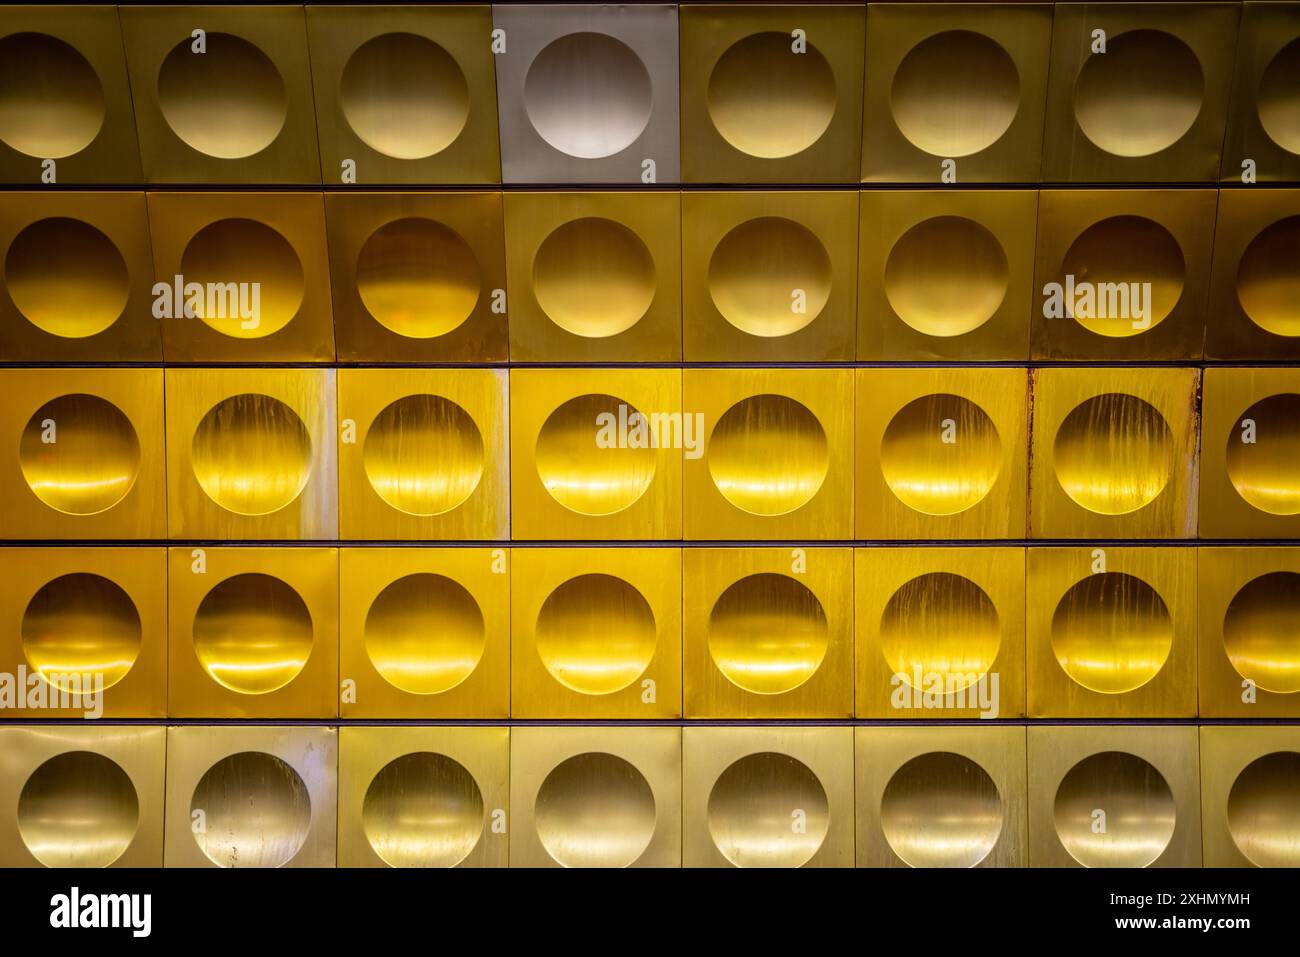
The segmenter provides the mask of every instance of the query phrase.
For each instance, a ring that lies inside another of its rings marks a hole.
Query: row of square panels
[[[792,867],[1077,866],[1102,867],[1297,866],[1300,862],[1300,727],[1124,726],[1089,727],[467,727],[0,727],[0,866],[339,867],[498,867],[693,866]]]
[[[343,718],[660,720],[665,719],[918,719],[1230,717],[1300,719],[1300,548],[1292,547],[1005,547],[587,548],[0,548],[0,569],[10,587],[0,599],[0,703],[11,717]]]

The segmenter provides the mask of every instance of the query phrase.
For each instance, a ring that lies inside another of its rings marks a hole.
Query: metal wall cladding
[[[1294,86],[1285,81],[1300,54],[1300,6],[1294,3],[1243,2],[1242,6],[1235,70],[1222,158],[1222,181],[1240,183],[1245,175],[1256,181],[1273,182],[1295,180],[1300,169],[1300,135],[1293,113],[1296,96]]]

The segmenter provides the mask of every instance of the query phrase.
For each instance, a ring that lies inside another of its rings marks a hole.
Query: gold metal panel
[[[683,373],[686,416],[703,416],[704,452],[685,456],[685,526],[687,539],[724,540],[802,540],[851,539],[853,531],[853,372],[847,368],[827,369],[688,369]]]
[[[294,539],[334,540],[338,533],[334,369],[166,369],[169,530],[171,538],[255,540]]]
[[[682,534],[682,443],[673,441],[688,434],[663,416],[673,416],[682,409],[681,371],[676,369],[512,369],[510,374],[511,530],[513,539],[555,540],[576,539],[679,540]],[[694,428],[694,419],[683,413],[679,424]]]
[[[169,548],[169,715],[182,718],[328,718],[339,714],[339,552],[334,548],[202,547]]]
[[[1028,373],[1021,368],[947,368],[921,369],[860,369],[856,371],[856,447],[858,451],[855,487],[856,539],[1022,539],[1026,534],[1028,469]]]
[[[864,139],[862,179],[867,182],[1037,182],[1039,178],[1052,18],[1051,4],[1005,3],[951,4],[871,3],[867,22]]]
[[[447,5],[408,7],[368,4],[353,6],[306,6],[306,16],[324,182],[329,183],[496,183],[500,181],[495,72],[490,40],[492,24],[491,5]]]
[[[1205,867],[1296,867],[1300,862],[1300,812],[1295,796],[1300,792],[1300,727],[1245,727],[1207,726],[1200,728],[1200,744],[1204,863]]]
[[[885,547],[855,549],[856,713],[860,718],[966,719],[1016,718],[1025,714],[1025,549],[1018,547]]]
[[[149,183],[320,184],[321,175],[304,9],[300,6],[223,5],[219,6],[121,6],[120,12],[145,177]]]
[[[0,727],[0,803],[7,811],[0,819],[0,867],[159,867],[163,861],[163,806],[166,739],[163,727],[120,727],[100,724],[89,726]]]
[[[413,193],[329,192],[324,197],[338,354],[341,361],[384,362],[456,361],[475,362],[503,361],[507,358],[506,269],[500,192]]]
[[[799,548],[686,549],[684,556],[684,601],[685,711],[687,718],[847,718],[853,715],[853,560],[850,548]]]
[[[1028,713],[1031,717],[1094,718],[1188,718],[1197,716],[1196,553],[1193,548],[1109,547],[1057,547],[1028,549],[1027,654]]]
[[[1027,727],[1029,859],[1030,867],[1200,867],[1202,858],[1198,728],[1194,726],[1168,725],[1035,726]]]
[[[345,548],[340,551],[340,712],[343,718],[491,719],[509,717],[509,555],[504,549],[406,548]]]
[[[848,727],[804,727],[686,727],[683,732],[683,864],[690,867],[853,867],[855,859],[854,832],[853,730]]]
[[[340,369],[338,375],[339,455],[339,505],[341,538],[373,540],[504,539],[509,537],[507,437],[507,372],[503,369]]]
[[[164,548],[81,548],[0,548],[0,575],[8,585],[0,594],[0,672],[16,676],[23,668],[28,676],[38,674],[45,707],[22,707],[32,703],[30,687],[17,708],[8,703],[4,717],[29,718],[154,718],[166,715],[167,575]],[[77,692],[102,690],[102,698],[78,696]],[[18,681],[17,688],[21,695],[26,682]]]
[[[161,539],[167,537],[163,434],[163,373],[158,369],[0,369],[0,434],[7,452],[0,460],[0,497],[5,503],[0,539]]]
[[[1199,692],[1200,714],[1205,717],[1257,718],[1300,718],[1300,650],[1295,641],[1295,624],[1300,608],[1300,547],[1211,547],[1198,548],[1199,640]]]
[[[336,862],[338,730],[330,727],[246,726],[175,726],[167,728],[166,867],[334,867]]]
[[[863,360],[1025,360],[1029,350],[1029,313],[1037,299],[1032,285],[1038,190],[865,190],[860,193],[861,214],[857,356]]]
[[[1210,182],[1218,179],[1240,6],[1237,2],[1056,3],[1043,152],[1043,180],[1050,182]],[[1105,51],[1099,49],[1098,31],[1104,31]]]
[[[682,175],[684,182],[848,183],[857,179],[861,140],[865,5],[767,4],[690,4],[680,8]]]
[[[1031,426],[1030,537],[1035,538],[1096,539],[1193,538],[1196,533],[1197,425],[1196,402],[1200,379],[1199,369],[1129,367],[1125,368],[1042,368],[1031,371],[1033,421]]]
[[[504,197],[510,296],[510,353],[513,361],[679,361],[682,356],[681,297],[681,195],[676,192],[511,192]]]
[[[839,191],[768,191],[688,192],[682,195],[683,237],[683,317],[685,358],[690,361],[767,362],[851,360],[855,351],[857,275],[858,193]]]
[[[6,104],[0,124],[0,182],[11,184],[57,184],[138,183],[142,175],[133,108],[117,8],[111,5],[0,5],[0,85]]]
[[[682,553],[678,548],[597,548],[579,549],[521,548],[511,552],[514,565],[511,589],[511,715],[516,718],[595,719],[661,719],[682,717]]]
[[[1241,183],[1249,161],[1254,180],[1268,182],[1300,180],[1300,126],[1296,118],[1297,91],[1292,78],[1300,53],[1300,4],[1284,2],[1244,2],[1242,6],[1233,85],[1222,158],[1221,176],[1224,183]]]
[[[511,815],[510,863],[512,867],[678,867],[682,858],[682,730],[677,727],[623,726],[617,727],[517,727],[511,730]]]
[[[505,727],[344,727],[340,729],[338,867],[506,867],[508,860],[508,813],[510,762],[510,730]]]
[[[1124,361],[1201,358],[1207,315],[1216,190],[1163,190],[1042,190],[1039,203],[1035,291],[1031,313],[1032,356],[1036,359],[1090,359]]]
[[[971,727],[859,726],[855,730],[857,861],[859,867],[1025,867],[1027,849],[1025,728],[1019,726]]]

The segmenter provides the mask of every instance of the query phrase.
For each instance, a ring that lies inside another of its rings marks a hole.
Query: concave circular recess
[[[424,159],[443,151],[454,142],[464,128],[469,114],[469,91],[467,81],[455,59],[443,47],[424,37],[409,33],[393,32],[372,37],[356,49],[345,64],[340,80],[339,101],[345,120],[354,133],[369,147],[386,156],[404,160]]]
[[[44,218],[23,228],[11,242],[4,261],[4,280],[15,307],[29,322],[47,333],[64,338],[85,338],[105,331],[121,317],[129,298],[129,275],[121,252],[104,233],[82,220],[64,217]]]
[[[1106,218],[1090,226],[1074,240],[1063,258],[1060,274],[1074,276],[1077,301],[1080,283],[1089,283],[1095,292],[1092,308],[1064,299],[1065,315],[1096,335],[1119,338],[1137,335],[1158,324],[1174,310],[1183,292],[1186,266],[1181,247],[1165,227],[1145,217],[1124,215]],[[1149,297],[1145,291],[1147,282],[1150,286]]]
[[[550,414],[540,430],[535,447],[535,459],[538,475],[547,492],[562,506],[576,513],[595,516],[614,514],[631,506],[646,492],[654,478],[656,466],[656,451],[649,447],[631,447],[631,434],[625,448],[598,444],[603,423],[628,421],[630,434],[641,414],[622,399],[605,394],[587,394],[567,400]],[[627,411],[620,419],[620,406]],[[645,423],[648,432],[650,420],[641,418]]]
[[[1300,247],[1300,216],[1288,216],[1269,225],[1251,240],[1240,259],[1236,279],[1236,291],[1239,303],[1249,319],[1260,328],[1275,335],[1290,337],[1300,336],[1300,270],[1297,266],[1297,251]]]
[[[961,396],[943,393],[924,396],[910,401],[892,417],[882,436],[880,456],[882,474],[891,491],[905,506],[928,515],[955,515],[975,505],[987,495],[996,482],[1002,466],[1001,440],[992,419],[975,403]]]
[[[1069,855],[1085,867],[1145,867],[1156,861],[1168,846],[1175,829],[1176,808],[1170,788],[1158,770],[1142,758],[1126,752],[1110,751],[1093,754],[1076,763],[1060,782],[1054,802],[1054,825],[1058,836]]]
[[[985,226],[964,217],[945,215],[926,219],[908,229],[891,248],[885,265],[884,291],[892,309],[905,324],[922,334],[944,338],[970,333],[992,318],[1004,301],[1009,283],[1008,261],[999,241]]]
[[[292,245],[281,234],[266,224],[245,218],[227,218],[206,225],[189,241],[181,257],[181,272],[187,287],[194,282],[202,287],[202,299],[192,304],[186,291],[184,303],[175,304],[177,318],[183,317],[182,306],[197,306],[194,311],[202,322],[223,335],[239,339],[263,338],[284,328],[299,313],[306,287],[302,265]]]
[[[880,625],[881,651],[894,674],[907,684],[922,691],[941,681],[944,693],[960,691],[975,685],[989,672],[999,652],[1001,637],[999,617],[993,602],[979,586],[965,577],[947,572],[929,572],[911,579],[894,592],[883,610]]]
[[[913,146],[933,156],[951,158],[972,155],[995,144],[1012,124],[1019,106],[1019,77],[1013,60],[999,44],[983,34],[965,30],[949,30],[926,37],[906,54],[894,75],[889,103],[897,128]]]
[[[1237,591],[1227,608],[1223,623],[1224,648],[1235,670],[1264,690],[1276,693],[1294,693],[1300,690],[1300,574],[1288,570],[1262,574],[1248,582]]]
[[[437,573],[416,573],[403,576],[388,584],[377,596],[367,612],[364,628],[364,642],[367,655],[378,673],[392,686],[413,694],[435,694],[448,691],[462,683],[476,668],[485,650],[486,632],[482,612],[473,596],[460,583]]]
[[[581,32],[561,36],[542,49],[530,64],[524,81],[523,98],[524,112],[539,136],[555,149],[574,158],[597,159],[612,156],[634,144],[649,123],[653,104],[653,91],[649,73],[637,54],[623,42],[605,34]]]
[[[103,688],[109,688],[121,680],[135,663],[142,641],[142,626],[137,609],[128,594],[114,582],[97,574],[73,573],[59,576],[45,583],[25,606],[20,629],[22,649],[28,665],[53,686],[69,692],[86,689],[86,676],[102,676]]]
[[[985,859],[996,844],[1003,826],[1004,814],[1002,799],[994,782],[984,769],[968,757],[950,752],[929,752],[910,759],[893,774],[883,792],[880,811],[881,828],[890,848],[911,867],[973,867]]]
[[[1144,400],[1129,394],[1106,393],[1083,401],[1065,417],[1056,435],[1053,454],[1056,479],[1069,498],[1087,510],[1107,516],[1131,513],[1155,500],[1168,484],[1174,469],[1175,449],[1172,433],[1160,412]]]
[[[19,795],[16,822],[21,840],[34,857],[47,867],[105,867],[117,860],[133,841],[139,823],[139,806],[136,790],[128,775],[118,764],[101,754],[85,751],[71,751],[56,755],[42,763],[25,782]]]
[[[592,338],[614,336],[632,327],[647,313],[656,293],[655,263],[643,241],[625,225],[602,217],[586,217],[563,223],[544,239],[533,262],[533,291],[541,308],[552,322],[574,335]]]
[[[1180,39],[1168,33],[1147,28],[1107,36],[1105,52],[1089,55],[1075,80],[1074,103],[1076,122],[1088,140],[1106,153],[1129,158],[1151,156],[1175,144],[1191,129],[1201,111],[1204,88],[1203,72],[1195,53]]]
[[[192,630],[194,651],[203,669],[223,687],[242,694],[262,694],[272,692],[290,683],[304,667],[311,653],[313,642],[312,620],[307,606],[295,590],[280,579],[261,573],[244,573],[225,579],[207,592],[196,610]]]
[[[417,394],[398,399],[386,406],[372,422],[364,440],[362,458],[367,480],[378,496],[395,509],[415,516],[430,516],[447,513],[464,503],[478,486],[483,473],[485,454],[482,436],[474,420],[461,406],[439,395]]]
[[[830,125],[836,106],[836,87],[833,72],[823,55],[809,43],[802,52],[794,53],[790,33],[764,32],[745,37],[728,48],[717,61],[709,76],[706,104],[710,119],[722,138],[741,152],[760,158],[784,158],[798,153],[815,144]]]
[[[427,218],[408,217],[386,223],[368,237],[360,250],[356,267],[357,288],[364,307],[377,322],[398,335],[416,339],[427,339],[445,335],[459,327],[471,316],[482,294],[482,276],[477,258],[466,240],[452,228]]]
[[[709,440],[708,463],[711,478],[723,497],[740,510],[763,517],[791,513],[811,500],[821,488],[829,469],[829,449],[826,435],[815,414],[794,399],[774,394],[761,394],[738,401],[719,418]]]
[[[196,842],[206,857],[220,867],[279,867],[291,861],[305,843],[311,824],[311,799],[305,783],[294,768],[278,757],[264,752],[244,751],[225,757],[210,767],[197,784],[190,803],[190,821],[202,820],[202,828],[190,827]]]
[[[718,598],[709,614],[708,647],[713,662],[729,681],[747,691],[759,694],[779,694],[793,690],[807,681],[820,667],[828,649],[829,633],[827,618],[818,598],[802,583],[784,574],[762,573],[746,576],[730,585]]]
[[[190,36],[185,38],[172,49],[161,64],[157,82],[158,101],[163,117],[177,137],[196,151],[215,158],[232,160],[249,157],[269,147],[277,138],[287,118],[287,99],[284,83],[275,65],[258,47],[243,38],[219,32],[207,32],[205,53],[194,53]]]
[[[1293,154],[1300,154],[1300,39],[1292,39],[1274,56],[1261,75],[1256,100],[1259,120],[1266,134],[1281,148]]]
[[[479,787],[469,771],[449,756],[428,751],[405,754],[387,763],[370,782],[362,802],[362,826],[367,841],[378,856],[391,867],[452,867],[462,862],[476,846],[484,828],[484,805]]]
[[[534,821],[537,835],[547,853],[558,863],[566,867],[623,867],[633,864],[644,852],[653,838],[657,817],[655,798],[649,785],[637,768],[622,758],[604,752],[587,752],[568,758],[551,770],[539,788],[534,809]]]
[[[58,159],[74,155],[89,146],[99,134],[105,118],[105,104],[101,84],[93,67],[74,47],[50,35],[33,32],[19,32],[0,38],[0,140],[18,152],[39,159]]]
[[[1102,694],[1118,694],[1133,691],[1150,681],[1161,670],[1172,648],[1174,629],[1169,610],[1160,595],[1143,580],[1124,573],[1108,572],[1086,576],[1068,589],[1057,604],[1051,622],[1051,647],[1060,667],[1079,685]]]
[[[829,827],[829,804],[824,788],[814,772],[800,761],[788,755],[769,752],[760,752],[740,758],[725,769],[713,785],[708,799],[707,816],[709,832],[714,844],[727,860],[737,867],[799,867],[811,860],[823,844]]]
[[[279,400],[263,394],[244,393],[226,398],[209,410],[197,426],[192,440],[191,455],[193,474],[206,495],[222,508],[238,514],[252,516],[270,514],[292,503],[305,487],[311,473],[311,438],[297,413]]]
[[[570,690],[589,695],[611,694],[629,686],[647,669],[655,653],[657,641],[656,625],[652,609],[638,590],[623,579],[605,574],[583,574],[565,581],[547,596],[539,611],[535,629],[537,654],[552,677]]]
[[[20,468],[27,485],[40,500],[57,511],[72,515],[89,515],[105,511],[124,499],[135,483],[139,469],[141,452],[137,434],[129,419],[113,403],[94,395],[77,393],[60,396],[45,403],[29,419],[21,435],[18,454]]]
[[[1227,805],[1227,827],[1236,846],[1251,863],[1263,867],[1296,867],[1300,862],[1300,754],[1290,751],[1268,753],[1256,759],[1241,771],[1230,789]]]
[[[1240,495],[1253,507],[1274,515],[1300,515],[1300,471],[1296,468],[1300,459],[1300,394],[1282,393],[1267,397],[1255,403],[1243,413],[1228,438],[1225,460],[1229,479]],[[1241,424],[1248,419],[1254,421],[1253,442],[1244,442]]]
[[[708,289],[715,307],[728,323],[745,333],[770,339],[799,331],[817,318],[829,300],[832,284],[832,266],[826,250],[815,234],[803,225],[781,217],[765,216],[740,223],[722,237],[711,256],[708,268]]]

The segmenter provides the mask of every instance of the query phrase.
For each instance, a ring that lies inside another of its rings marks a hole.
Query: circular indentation
[[[548,854],[564,867],[625,867],[635,862],[649,846],[655,830],[657,814],[654,796],[648,783],[638,770],[626,760],[608,753],[590,752],[568,758],[555,767],[543,781],[536,798],[534,818],[537,835]]]
[[[1271,224],[1252,239],[1240,259],[1236,280],[1236,293],[1242,309],[1253,323],[1267,332],[1281,336],[1300,337],[1300,253],[1300,216],[1290,216]]]
[[[39,766],[23,786],[18,799],[17,824],[22,841],[35,858],[48,867],[106,867],[118,859],[134,839],[139,819],[138,797],[130,778],[118,764],[103,755],[85,751],[70,751],[52,757]]]
[[[102,676],[103,688],[109,688],[121,680],[134,664],[141,646],[142,628],[137,609],[128,594],[117,584],[98,574],[74,573],[60,576],[44,584],[28,602],[21,621],[21,643],[29,666],[55,687],[67,691],[76,691],[85,687],[85,676]]]
[[[201,811],[205,827],[192,830],[199,848],[213,863],[223,867],[279,867],[291,861],[305,843],[311,824],[311,800],[306,785],[295,769],[279,757],[263,752],[245,752],[228,755],[208,769],[198,783],[191,800],[190,817]]]
[[[769,752],[759,752],[739,759],[726,768],[714,783],[708,799],[707,818],[710,835],[716,847],[729,862],[738,867],[800,867],[812,859],[824,842],[829,826],[829,804],[824,788],[813,771],[800,761],[788,755]]]
[[[1140,29],[1107,37],[1105,52],[1089,55],[1075,80],[1074,101],[1076,122],[1086,137],[1100,149],[1114,155],[1133,158],[1153,155],[1175,144],[1191,129],[1201,110],[1205,79],[1197,56],[1181,39],[1160,30]]]
[[[182,255],[181,270],[185,283],[185,310],[219,333],[239,340],[267,337],[285,327],[298,314],[306,289],[301,262],[291,244],[278,232],[261,222],[242,218],[229,218],[207,224],[190,240]],[[198,293],[192,295],[191,284],[197,284]]]
[[[911,579],[894,592],[883,610],[880,626],[881,650],[893,673],[917,690],[927,690],[941,680],[944,693],[951,693],[969,688],[985,677],[997,656],[1001,640],[999,617],[992,601],[978,585],[962,576],[946,572],[930,572]]]
[[[624,400],[605,394],[586,394],[566,401],[549,415],[539,432],[535,450],[537,472],[546,491],[563,507],[580,514],[596,516],[614,514],[633,505],[648,489],[655,475],[655,450],[648,446],[634,448],[629,440],[623,448],[618,447],[618,423],[627,422],[629,432],[642,422],[648,431],[650,421]]]
[[[528,68],[523,91],[524,111],[537,133],[556,150],[576,158],[597,159],[612,156],[631,146],[641,135],[649,121],[653,104],[651,77],[635,52],[621,41],[605,34],[581,32],[559,37],[539,52]]]
[[[926,219],[907,230],[889,252],[884,275],[884,291],[891,307],[903,322],[922,334],[939,337],[959,336],[979,328],[996,313],[1005,298],[1009,280],[1008,265],[1004,251],[995,236],[982,225],[964,217],[946,215]]]
[[[295,678],[305,665],[311,653],[313,642],[312,620],[306,604],[294,589],[280,579],[261,573],[244,573],[225,579],[207,593],[198,606],[192,628],[193,647],[202,667],[217,682],[230,690],[245,694],[264,694],[285,686]]]
[[[1256,577],[1239,589],[1228,606],[1223,623],[1223,638],[1225,650],[1235,670],[1264,690],[1276,693],[1294,693],[1300,690],[1300,573],[1279,570]]]
[[[194,432],[191,451],[193,474],[204,492],[219,506],[234,513],[251,516],[270,514],[293,502],[306,485],[311,472],[311,439],[299,416],[284,403],[267,395],[244,393],[224,399],[207,412]]]
[[[1172,312],[1182,296],[1186,264],[1179,243],[1163,226],[1145,217],[1126,215],[1106,218],[1090,226],[1074,240],[1062,260],[1062,275],[1074,276],[1075,300],[1063,299],[1065,315],[1095,334],[1119,338],[1137,335],[1158,324]],[[1092,291],[1091,303],[1085,291]]]
[[[818,670],[826,654],[829,641],[828,623],[820,601],[805,585],[783,574],[761,573],[744,577],[730,585],[715,602],[709,617],[708,648],[715,665],[735,686],[757,694],[779,694],[798,688]]]
[[[1228,438],[1225,460],[1229,478],[1240,495],[1253,507],[1275,515],[1300,515],[1300,473],[1296,470],[1300,457],[1300,396],[1292,392],[1270,396],[1257,402],[1245,411]],[[1249,419],[1253,424],[1253,442],[1244,442],[1242,426]]]
[[[454,142],[464,128],[469,114],[469,88],[456,60],[439,44],[415,34],[397,32],[381,34],[366,41],[352,53],[342,71],[339,93],[340,106],[348,126],[368,146],[386,156],[406,160],[424,159],[443,151]]]
[[[988,494],[998,478],[1002,463],[1001,441],[994,423],[978,405],[963,397],[945,393],[923,396],[908,403],[893,416],[883,434],[881,444],[881,470],[887,484],[896,497],[911,509],[930,515],[954,515],[974,506]]]
[[[533,289],[539,305],[554,323],[574,335],[602,339],[628,330],[644,316],[655,297],[656,279],[653,257],[640,238],[626,226],[603,217],[586,217],[565,223],[549,234],[538,249],[533,265]]]
[[[1236,846],[1251,863],[1263,867],[1296,867],[1300,862],[1300,753],[1285,751],[1266,754],[1256,759],[1244,768],[1232,785],[1227,801],[1227,827]]]
[[[792,512],[810,501],[820,489],[829,470],[829,451],[826,435],[814,413],[798,402],[782,395],[762,394],[742,399],[726,411],[718,421],[710,437],[708,465],[711,478],[721,494],[735,507],[755,515],[774,516]]]
[[[784,158],[800,152],[813,145],[830,125],[837,104],[834,74],[822,54],[810,44],[800,53],[793,52],[790,34],[764,31],[744,38],[729,47],[716,62],[709,77],[706,104],[712,123],[722,137],[739,151],[760,158]]]
[[[49,334],[66,338],[83,338],[103,332],[120,318],[129,298],[129,277],[124,258],[111,240],[98,229],[81,220],[55,216],[32,223],[21,230],[9,246],[4,263],[4,279],[15,307],[29,322]]]
[[[707,269],[710,297],[721,315],[733,326],[748,334],[768,338],[784,336],[796,332],[815,320],[827,303],[832,287],[832,269],[829,256],[817,236],[803,225],[782,217],[761,217],[738,224],[723,237],[714,250]]]
[[[97,396],[79,393],[60,396],[45,403],[31,416],[20,437],[19,464],[27,485],[40,500],[57,511],[73,515],[89,515],[105,511],[120,502],[133,487],[138,473],[141,453],[137,435],[129,419],[114,404]]]
[[[888,843],[901,860],[913,867],[973,867],[985,859],[996,844],[1002,830],[1004,813],[998,789],[984,768],[966,756],[948,752],[928,752],[908,760],[892,775],[883,792],[880,812],[881,828]]]
[[[407,338],[426,339],[446,335],[463,324],[472,314],[480,299],[482,276],[474,251],[460,234],[444,224],[424,218],[408,217],[386,223],[367,238],[358,256],[356,270],[358,294],[371,317],[391,331]]]
[[[429,752],[404,754],[386,764],[370,782],[363,800],[362,825],[367,840],[374,851],[384,862],[394,867],[452,867],[463,861],[478,843],[484,826],[484,805],[479,787],[468,770],[448,756]]]
[[[485,454],[482,438],[476,423],[462,407],[440,395],[418,394],[400,398],[384,408],[371,424],[363,444],[363,465],[369,482],[376,494],[395,509],[418,517],[447,513],[464,503],[478,486],[483,472]]]
[[[0,38],[0,139],[16,151],[40,159],[59,159],[78,153],[96,140],[105,118],[105,103],[101,85],[93,67],[74,47],[59,39],[42,33],[22,32]]]
[[[243,38],[219,32],[207,32],[205,53],[195,53],[189,36],[176,45],[165,58],[158,73],[158,101],[163,117],[176,136],[196,151],[219,159],[241,159],[257,154],[275,142],[287,117],[287,99],[284,83],[274,64],[259,48]]]
[[[620,578],[604,574],[585,574],[567,580],[548,595],[539,611],[536,627],[536,650],[547,671],[564,686],[583,694],[598,695],[611,694],[627,687],[647,669],[655,653],[657,641],[656,624],[651,607],[636,588]]]
[[[1157,860],[1169,844],[1175,829],[1176,808],[1170,788],[1160,772],[1145,760],[1127,752],[1110,751],[1093,754],[1076,763],[1062,779],[1054,800],[1054,822],[1057,835],[1070,856],[1085,867],[1146,867]]]
[[[1107,393],[1089,399],[1074,408],[1063,420],[1054,443],[1054,465],[1057,481],[1070,499],[1087,510],[1106,515],[1128,514],[1150,503],[1163,491],[1173,474],[1175,451],[1172,433],[1159,411],[1142,399],[1128,394]]]
[[[444,576],[431,573],[414,573],[391,582],[377,595],[366,616],[363,639],[368,657],[381,676],[393,686],[412,694],[435,694],[448,691],[463,682],[476,668],[485,650],[486,634],[482,613],[473,596],[461,584]]]
[[[1103,694],[1119,694],[1135,690],[1154,678],[1168,658],[1175,633],[1167,606],[1158,593],[1144,581],[1125,573],[1105,572],[1082,579],[1069,588],[1057,604],[1051,623],[1051,646],[1059,665],[1078,685]]]
[[[1281,148],[1293,154],[1300,154],[1300,39],[1295,39],[1285,45],[1271,60],[1261,75],[1256,98],[1259,120],[1266,134]]]
[[[1013,122],[1019,106],[1019,77],[1013,60],[999,44],[983,34],[965,30],[949,30],[926,37],[906,54],[895,73],[891,88],[890,105],[897,128],[912,145],[931,155],[946,158],[967,156],[988,148],[999,140]]]

